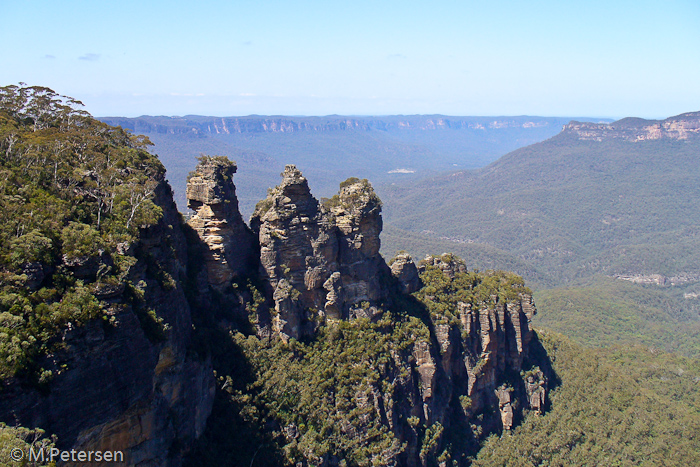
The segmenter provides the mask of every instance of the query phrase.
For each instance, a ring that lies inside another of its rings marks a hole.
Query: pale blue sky
[[[1,0],[0,85],[25,83],[47,86],[83,101],[94,116],[283,114],[304,115],[346,114],[371,115],[430,113],[457,115],[633,116],[657,118],[700,109],[700,3],[696,1],[432,1],[260,1]]]

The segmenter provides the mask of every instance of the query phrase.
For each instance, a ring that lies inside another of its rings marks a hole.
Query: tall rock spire
[[[296,338],[313,333],[319,313],[324,313],[327,291],[323,286],[337,268],[338,245],[335,230],[323,214],[318,202],[311,194],[306,179],[294,165],[287,165],[282,175],[282,182],[269,192],[268,197],[259,203],[251,219],[251,226],[258,234],[260,245],[260,267],[263,278],[267,281],[275,303],[272,319],[273,330],[283,336]]]
[[[186,194],[188,207],[196,212],[187,222],[207,245],[206,258],[209,284],[224,289],[234,278],[248,273],[254,264],[255,242],[254,236],[243,220],[238,208],[238,202],[232,178],[237,169],[236,164],[225,157],[217,156],[202,156],[195,170],[188,177]]]

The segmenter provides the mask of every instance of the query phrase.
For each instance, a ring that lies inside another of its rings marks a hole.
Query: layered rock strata
[[[330,219],[334,221],[338,234],[338,263],[345,294],[345,305],[350,306],[365,301],[373,302],[382,298],[382,288],[380,282],[380,272],[387,273],[387,266],[379,253],[380,247],[380,235],[383,225],[381,214],[381,203],[368,181],[352,178],[342,183],[339,194],[327,203]]]
[[[536,312],[532,296],[523,292],[515,298],[506,300],[493,295],[488,301],[478,304],[458,302],[452,313],[460,319],[456,322],[436,324],[434,332],[439,353],[426,369],[420,370],[424,400],[440,383],[431,369],[438,366],[448,383],[441,386],[451,393],[458,392],[469,401],[466,411],[468,415],[484,412],[489,407],[499,408],[500,420],[491,421],[497,428],[511,430],[519,413],[524,409],[529,409],[537,413],[543,413],[546,394],[546,376],[540,368],[528,369],[526,363],[534,334],[530,323]],[[419,269],[424,272],[429,267],[438,268],[450,280],[468,271],[464,262],[449,255],[429,256],[421,262]],[[424,411],[440,419],[446,408],[444,402],[425,400]],[[424,349],[416,349],[416,361],[426,361]],[[522,375],[518,378],[504,383],[505,375]]]
[[[690,138],[697,138],[700,134],[700,112],[691,112],[668,118],[664,120],[647,120],[639,118],[626,118],[609,124],[573,121],[563,127],[564,132],[576,135],[578,139],[583,140],[603,141],[613,139],[619,139],[632,142],[663,139],[686,140]]]
[[[243,220],[238,208],[238,204],[233,177],[237,170],[236,164],[223,157],[202,156],[194,171],[189,175],[186,193],[188,207],[195,212],[187,221],[207,246],[205,251],[209,284],[219,288],[226,288],[234,278],[244,275],[252,270],[254,259],[254,236]]]

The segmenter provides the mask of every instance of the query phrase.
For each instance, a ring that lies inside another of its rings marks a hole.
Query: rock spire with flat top
[[[195,170],[188,177],[186,194],[188,207],[196,213],[187,221],[209,248],[205,251],[209,283],[214,287],[224,288],[230,284],[231,280],[249,272],[254,262],[254,236],[243,220],[238,208],[238,202],[233,181],[233,175],[237,169],[236,164],[225,157],[217,156],[201,156]]]

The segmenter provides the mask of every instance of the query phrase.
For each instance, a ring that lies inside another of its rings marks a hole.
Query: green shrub
[[[90,258],[98,255],[99,250],[104,249],[104,243],[100,234],[97,230],[90,225],[77,222],[69,222],[68,226],[62,229],[61,234],[62,251],[65,256],[71,260],[82,258]]]
[[[52,248],[53,244],[52,240],[44,235],[37,229],[33,230],[12,240],[9,245],[10,255],[10,262],[13,267],[19,268],[28,263],[42,263],[47,264],[52,262]]]

